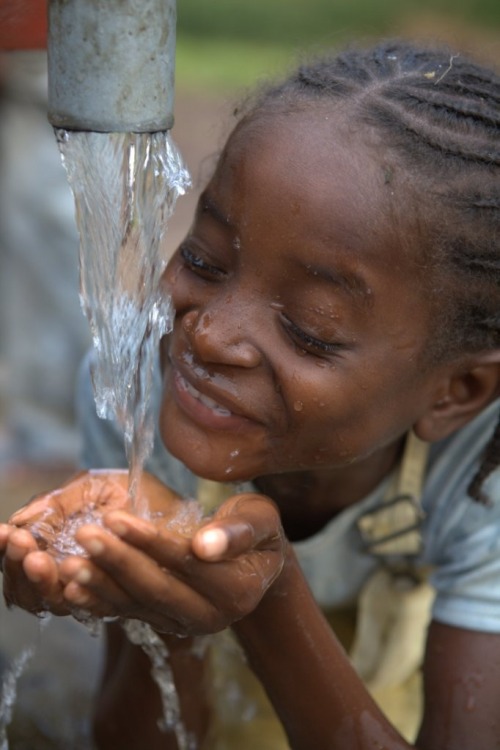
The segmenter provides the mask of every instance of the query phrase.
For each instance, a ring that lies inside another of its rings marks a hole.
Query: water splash
[[[151,674],[159,688],[160,692],[163,710],[163,716],[159,723],[160,731],[173,731],[176,737],[179,750],[196,750],[197,746],[196,738],[192,734],[188,733],[182,721],[179,701],[172,671],[169,661],[169,652],[166,645],[150,626],[145,623],[135,620],[128,620],[123,623],[123,628],[131,643],[140,646],[149,658],[151,662]]]
[[[2,690],[0,701],[0,750],[9,750],[9,744],[7,736],[7,728],[10,723],[12,718],[13,710],[17,695],[17,684],[19,679],[35,652],[34,646],[24,648],[21,652],[12,662],[3,679]]]
[[[160,282],[167,260],[162,244],[163,236],[177,200],[190,186],[189,176],[178,151],[168,132],[148,133],[103,133],[57,130],[56,135],[75,201],[77,223],[80,235],[80,297],[82,307],[89,321],[97,360],[92,376],[97,410],[100,417],[116,420],[123,430],[130,475],[129,494],[134,498],[144,462],[153,446],[154,423],[149,402],[154,364],[160,338],[171,330],[173,315],[170,297],[161,289]]]
[[[17,696],[17,686],[20,678],[36,653],[35,642],[23,648],[20,652],[11,662],[9,666],[3,675],[0,697],[0,750],[9,750],[9,743],[7,733],[7,729],[12,720],[13,712]],[[44,628],[52,617],[47,612],[39,615],[40,631]]]

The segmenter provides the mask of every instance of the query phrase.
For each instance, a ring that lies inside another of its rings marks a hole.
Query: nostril
[[[210,326],[211,322],[211,317],[208,313],[204,313],[200,320],[201,328],[206,329]]]

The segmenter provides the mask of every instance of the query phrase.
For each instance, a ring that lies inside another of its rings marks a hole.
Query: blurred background
[[[73,393],[76,368],[90,341],[86,320],[79,309],[77,253],[78,239],[74,222],[73,202],[46,114],[46,55],[45,51],[0,52],[0,521],[35,492],[50,487],[72,471],[78,462],[79,439],[74,420]],[[338,48],[354,41],[368,44],[376,38],[396,36],[447,43],[453,51],[465,51],[485,63],[500,67],[500,2],[496,0],[254,0],[247,2],[227,0],[178,0],[175,119],[173,134],[191,172],[194,187],[186,197],[180,199],[165,240],[165,252],[169,255],[187,230],[199,190],[208,177],[216,155],[231,124],[232,109],[258,81],[282,75],[298,58],[328,48]]]

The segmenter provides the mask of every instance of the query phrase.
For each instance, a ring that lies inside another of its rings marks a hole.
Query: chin
[[[220,483],[229,483],[250,481],[263,473],[255,466],[242,466],[228,458],[228,452],[223,450],[223,455],[218,455],[211,445],[190,439],[184,439],[178,435],[162,435],[163,444],[170,454],[180,461],[194,474],[198,477]]]

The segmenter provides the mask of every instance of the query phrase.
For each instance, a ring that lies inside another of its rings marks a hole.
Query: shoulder
[[[487,505],[474,501],[468,494],[468,486],[480,464],[482,454],[492,434],[499,416],[500,404],[496,402],[464,429],[441,444],[433,447],[422,505],[426,514],[423,528],[424,556],[433,569],[432,580],[437,593],[433,616],[442,622],[471,629],[500,632],[500,470],[494,471],[487,481],[487,489],[491,502]]]
[[[422,500],[423,509],[427,517],[427,527],[437,531],[438,525],[442,532],[448,527],[456,525],[460,518],[477,517],[478,521],[494,516],[496,509],[500,507],[500,477],[498,471],[493,472],[486,484],[491,501],[488,507],[474,501],[468,493],[468,487],[479,467],[486,447],[491,438],[500,417],[500,400],[497,400],[461,430],[431,447]],[[482,508],[481,513],[474,512],[478,508]]]

